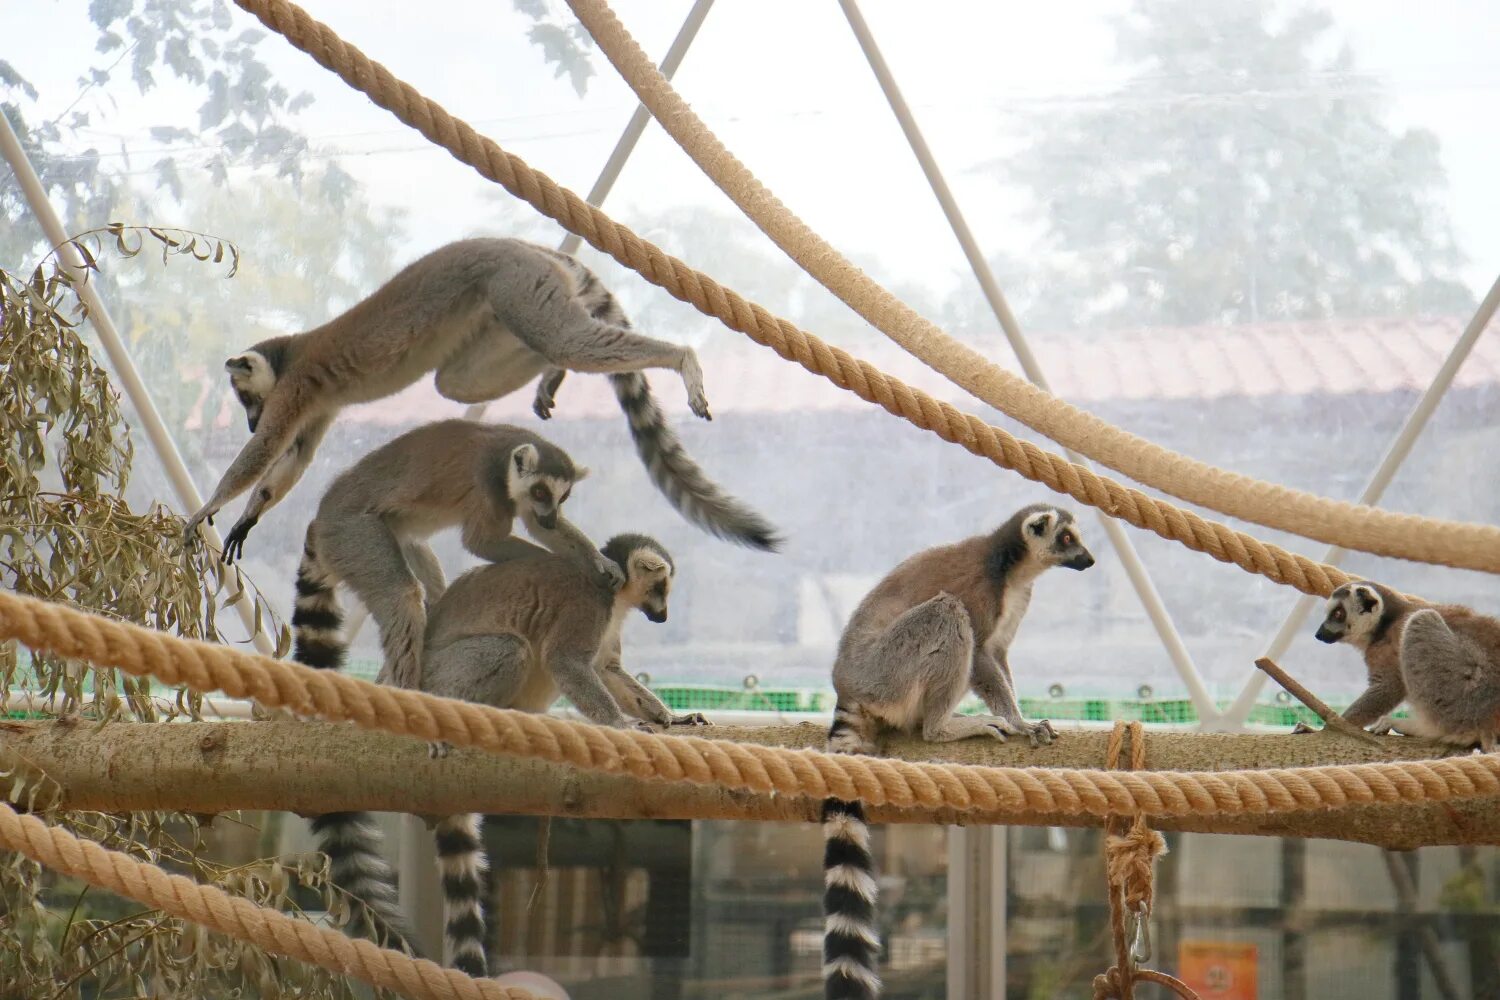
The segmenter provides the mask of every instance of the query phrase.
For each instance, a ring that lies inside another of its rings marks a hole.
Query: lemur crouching
[[[1351,722],[1379,733],[1396,732],[1490,752],[1500,747],[1500,620],[1460,605],[1432,605],[1410,599],[1371,581],[1354,581],[1337,588],[1329,598],[1325,618],[1315,637],[1326,643],[1346,642],[1363,652],[1368,674],[1368,689],[1342,714]],[[1405,699],[1411,710],[1410,719],[1393,720],[1390,714]]]
[[[540,550],[472,570],[456,579],[433,609],[428,626],[423,691],[494,707],[531,712],[546,712],[561,692],[592,723],[609,726],[663,727],[707,724],[700,714],[676,715],[622,667],[621,630],[626,614],[637,608],[652,622],[665,622],[676,567],[664,547],[646,536],[630,534],[610,538],[601,551],[622,569],[626,582],[617,591],[599,579],[586,564]],[[465,814],[440,820],[436,833],[445,905],[445,934],[456,967],[475,977],[487,974],[481,894],[485,863],[479,814]],[[435,744],[434,756],[446,754],[447,745]]]
[[[1056,735],[1048,721],[1028,722],[1019,711],[1007,654],[1026,610],[1037,575],[1056,565],[1080,571],[1094,565],[1069,511],[1038,503],[1021,509],[993,533],[921,552],[898,565],[861,601],[844,629],[832,674],[837,700],[827,746],[831,752],[874,753],[881,729],[920,734],[925,741],[946,742],[982,736],[1004,741],[1010,735],[1024,736],[1034,745],[1050,742]],[[821,810],[825,837],[824,960],[825,996],[831,1000],[865,1000],[877,996],[881,985],[875,968],[880,936],[876,916],[877,887],[862,804],[828,799]],[[954,714],[963,695],[972,688],[992,714],[968,717]]]

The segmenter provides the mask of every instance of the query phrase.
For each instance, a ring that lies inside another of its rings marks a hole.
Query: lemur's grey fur
[[[1328,643],[1347,642],[1363,652],[1369,678],[1367,690],[1343,714],[1349,721],[1381,733],[1394,731],[1491,752],[1500,747],[1500,620],[1460,605],[1432,605],[1410,599],[1372,581],[1356,581],[1341,586],[1330,595],[1324,619],[1315,636]],[[1410,707],[1410,718],[1397,721],[1389,715],[1404,699]]]
[[[1035,577],[1053,565],[1086,570],[1095,561],[1081,541],[1071,512],[1040,503],[1019,510],[992,534],[924,551],[902,562],[863,599],[844,629],[833,671],[837,702],[827,745],[832,752],[874,753],[880,729],[916,732],[928,741],[943,742],[979,737],[1025,736],[1034,744],[1051,742],[1055,735],[1049,723],[1024,720],[1015,696],[1007,654],[1029,602]],[[875,960],[881,943],[876,915],[877,887],[862,803],[828,799],[823,806],[825,893],[824,981],[827,1000],[871,1000],[881,991]],[[953,714],[966,691],[973,689],[992,714],[968,717]]]
[[[186,535],[255,483],[244,514],[226,537],[226,556],[240,555],[247,535],[267,509],[281,500],[302,475],[330,423],[343,406],[389,397],[432,370],[438,392],[463,404],[493,401],[516,391],[540,374],[534,410],[546,419],[566,370],[609,374],[627,417],[633,439],[654,483],[687,519],[715,535],[752,547],[771,550],[778,544],[775,530],[764,518],[718,488],[688,456],[652,398],[643,369],[664,368],[680,373],[694,414],[710,418],[699,364],[692,349],[635,334],[614,297],[587,268],[570,256],[517,239],[463,239],[418,258],[370,296],[327,323],[308,332],[265,340],[225,362],[232,387],[245,410],[252,436],[222,476],[210,499],[187,522]]]

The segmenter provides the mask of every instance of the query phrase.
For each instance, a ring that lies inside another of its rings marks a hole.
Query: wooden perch
[[[53,722],[0,722],[0,795],[23,782],[20,803],[45,773],[38,800],[71,809],[107,811],[172,810],[211,814],[243,809],[287,810],[307,815],[336,810],[369,810],[441,815],[467,811],[626,819],[649,817],[816,822],[819,804],[811,799],[732,792],[712,787],[654,782],[457,748],[443,760],[429,760],[425,743],[339,724],[313,722],[109,723]],[[1151,825],[1164,830],[1342,839],[1401,849],[1430,844],[1500,844],[1500,798],[1415,805],[1359,805],[1272,815],[1154,818]],[[1298,736],[1151,732],[1146,755],[1151,769],[1203,771],[1436,758],[1450,749],[1406,737],[1373,738],[1375,746],[1330,731]],[[934,746],[911,739],[893,740],[885,750],[893,757],[990,765],[1099,768],[1104,760],[1107,732],[1066,730],[1048,748],[980,740]],[[1099,818],[1029,813],[996,815],[872,808],[872,822],[1097,826]],[[707,732],[716,738],[798,748],[821,748],[826,735],[822,726],[715,727]]]

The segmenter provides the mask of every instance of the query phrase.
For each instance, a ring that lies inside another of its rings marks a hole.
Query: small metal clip
[[[1137,963],[1143,963],[1151,960],[1152,948],[1149,927],[1149,914],[1144,903],[1137,909],[1132,912],[1132,921],[1134,925],[1134,939],[1131,949],[1131,959]]]

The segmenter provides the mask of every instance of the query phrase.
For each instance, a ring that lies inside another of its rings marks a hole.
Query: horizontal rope
[[[1115,482],[1026,442],[913,388],[769,313],[651,244],[451,115],[293,4],[280,0],[235,0],[241,6],[376,103],[475,170],[666,291],[808,370],[912,423],[1024,477],[1166,539],[1315,596],[1326,596],[1351,577],[1342,571],[1277,547]]]
[[[416,1000],[536,1000],[529,991],[472,978],[461,972],[403,954],[285,914],[140,861],[32,817],[18,814],[11,806],[0,801],[0,844],[46,867],[160,911],[249,943],[268,953],[297,959]]]
[[[599,47],[667,133],[752,222],[805,271],[867,321],[920,360],[974,396],[1052,440],[1152,488],[1232,517],[1351,549],[1418,561],[1500,573],[1500,528],[1405,514],[1334,500],[1218,468],[1153,443],[1066,402],[997,365],[930,322],[858,268],[789,209],[729,151],[656,68],[604,0],[566,0]]]
[[[207,693],[216,690],[301,714],[410,736],[652,780],[706,784],[761,793],[863,801],[873,805],[951,809],[995,815],[1030,812],[1107,816],[1139,812],[1148,816],[1254,815],[1358,804],[1428,802],[1500,795],[1500,755],[1481,754],[1442,760],[1226,772],[1123,772],[933,764],[643,733],[494,708],[374,684],[351,677],[113,621],[38,599],[0,593],[0,639],[17,639],[25,645]]]

